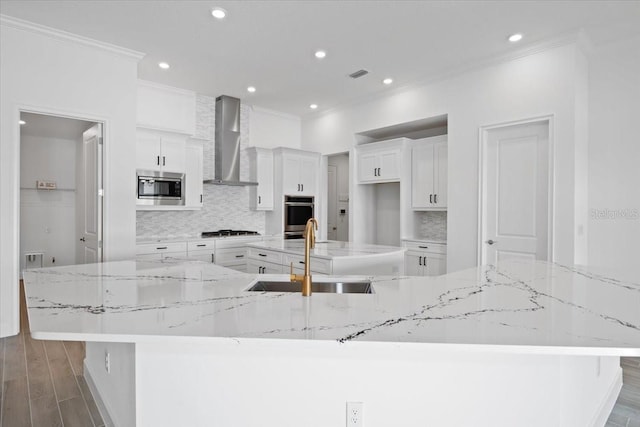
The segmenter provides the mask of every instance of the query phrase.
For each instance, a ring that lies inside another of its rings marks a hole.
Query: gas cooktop
[[[259,235],[261,234],[255,231],[241,230],[222,229],[224,230],[210,231],[201,233],[201,237],[219,237],[238,236]]]

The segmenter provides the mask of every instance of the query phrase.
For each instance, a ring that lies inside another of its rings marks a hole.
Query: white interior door
[[[83,215],[78,218],[82,223],[80,240],[81,250],[79,260],[84,263],[102,262],[102,196],[101,192],[102,186],[102,124],[97,124],[83,133],[83,166],[82,176],[83,182],[81,207]]]
[[[337,188],[337,170],[336,166],[328,165],[328,209],[327,238],[330,240],[338,240],[337,235],[337,203],[338,199]]]
[[[548,245],[549,239],[549,185],[550,181],[549,160],[549,122],[545,121],[528,123],[491,129],[486,132],[483,161],[484,181],[482,198],[483,202],[483,219],[481,241],[481,264],[495,264],[506,259],[514,258],[547,260],[549,255]]]

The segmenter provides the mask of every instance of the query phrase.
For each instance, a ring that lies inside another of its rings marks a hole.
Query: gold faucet
[[[302,285],[302,296],[310,296],[312,292],[312,278],[310,272],[310,250],[315,247],[315,236],[314,225],[316,231],[318,228],[318,223],[315,218],[311,218],[307,221],[304,233],[305,244],[304,275],[297,275],[293,273],[293,262],[290,267],[291,267],[290,278],[291,282],[300,282]]]

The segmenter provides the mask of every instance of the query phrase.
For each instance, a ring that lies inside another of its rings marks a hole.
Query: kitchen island
[[[317,241],[314,248],[310,252],[310,271],[317,274],[332,275],[372,274],[379,275],[398,275],[404,273],[404,255],[406,248],[390,246],[337,241]],[[304,266],[304,240],[271,239],[263,242],[247,243],[248,252],[247,271],[258,273],[289,273],[292,267],[294,273],[299,274],[303,272]]]
[[[573,267],[544,262],[506,262],[497,266],[484,266],[437,277],[370,277],[373,294],[315,294],[306,298],[297,293],[246,291],[257,279],[288,279],[286,275],[256,275],[237,272],[208,263],[192,262],[169,263],[126,261],[25,271],[24,276],[31,333],[35,339],[88,340],[85,374],[117,426],[255,426],[345,426],[345,402],[364,402],[365,426],[571,426],[604,425],[621,386],[620,356],[640,356],[640,284]]]

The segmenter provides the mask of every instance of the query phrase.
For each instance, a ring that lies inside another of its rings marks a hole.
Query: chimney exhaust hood
[[[215,110],[215,137],[214,141],[215,149],[214,179],[204,180],[203,182],[208,184],[241,186],[254,186],[259,184],[255,182],[240,181],[240,99],[224,95],[216,97]]]

